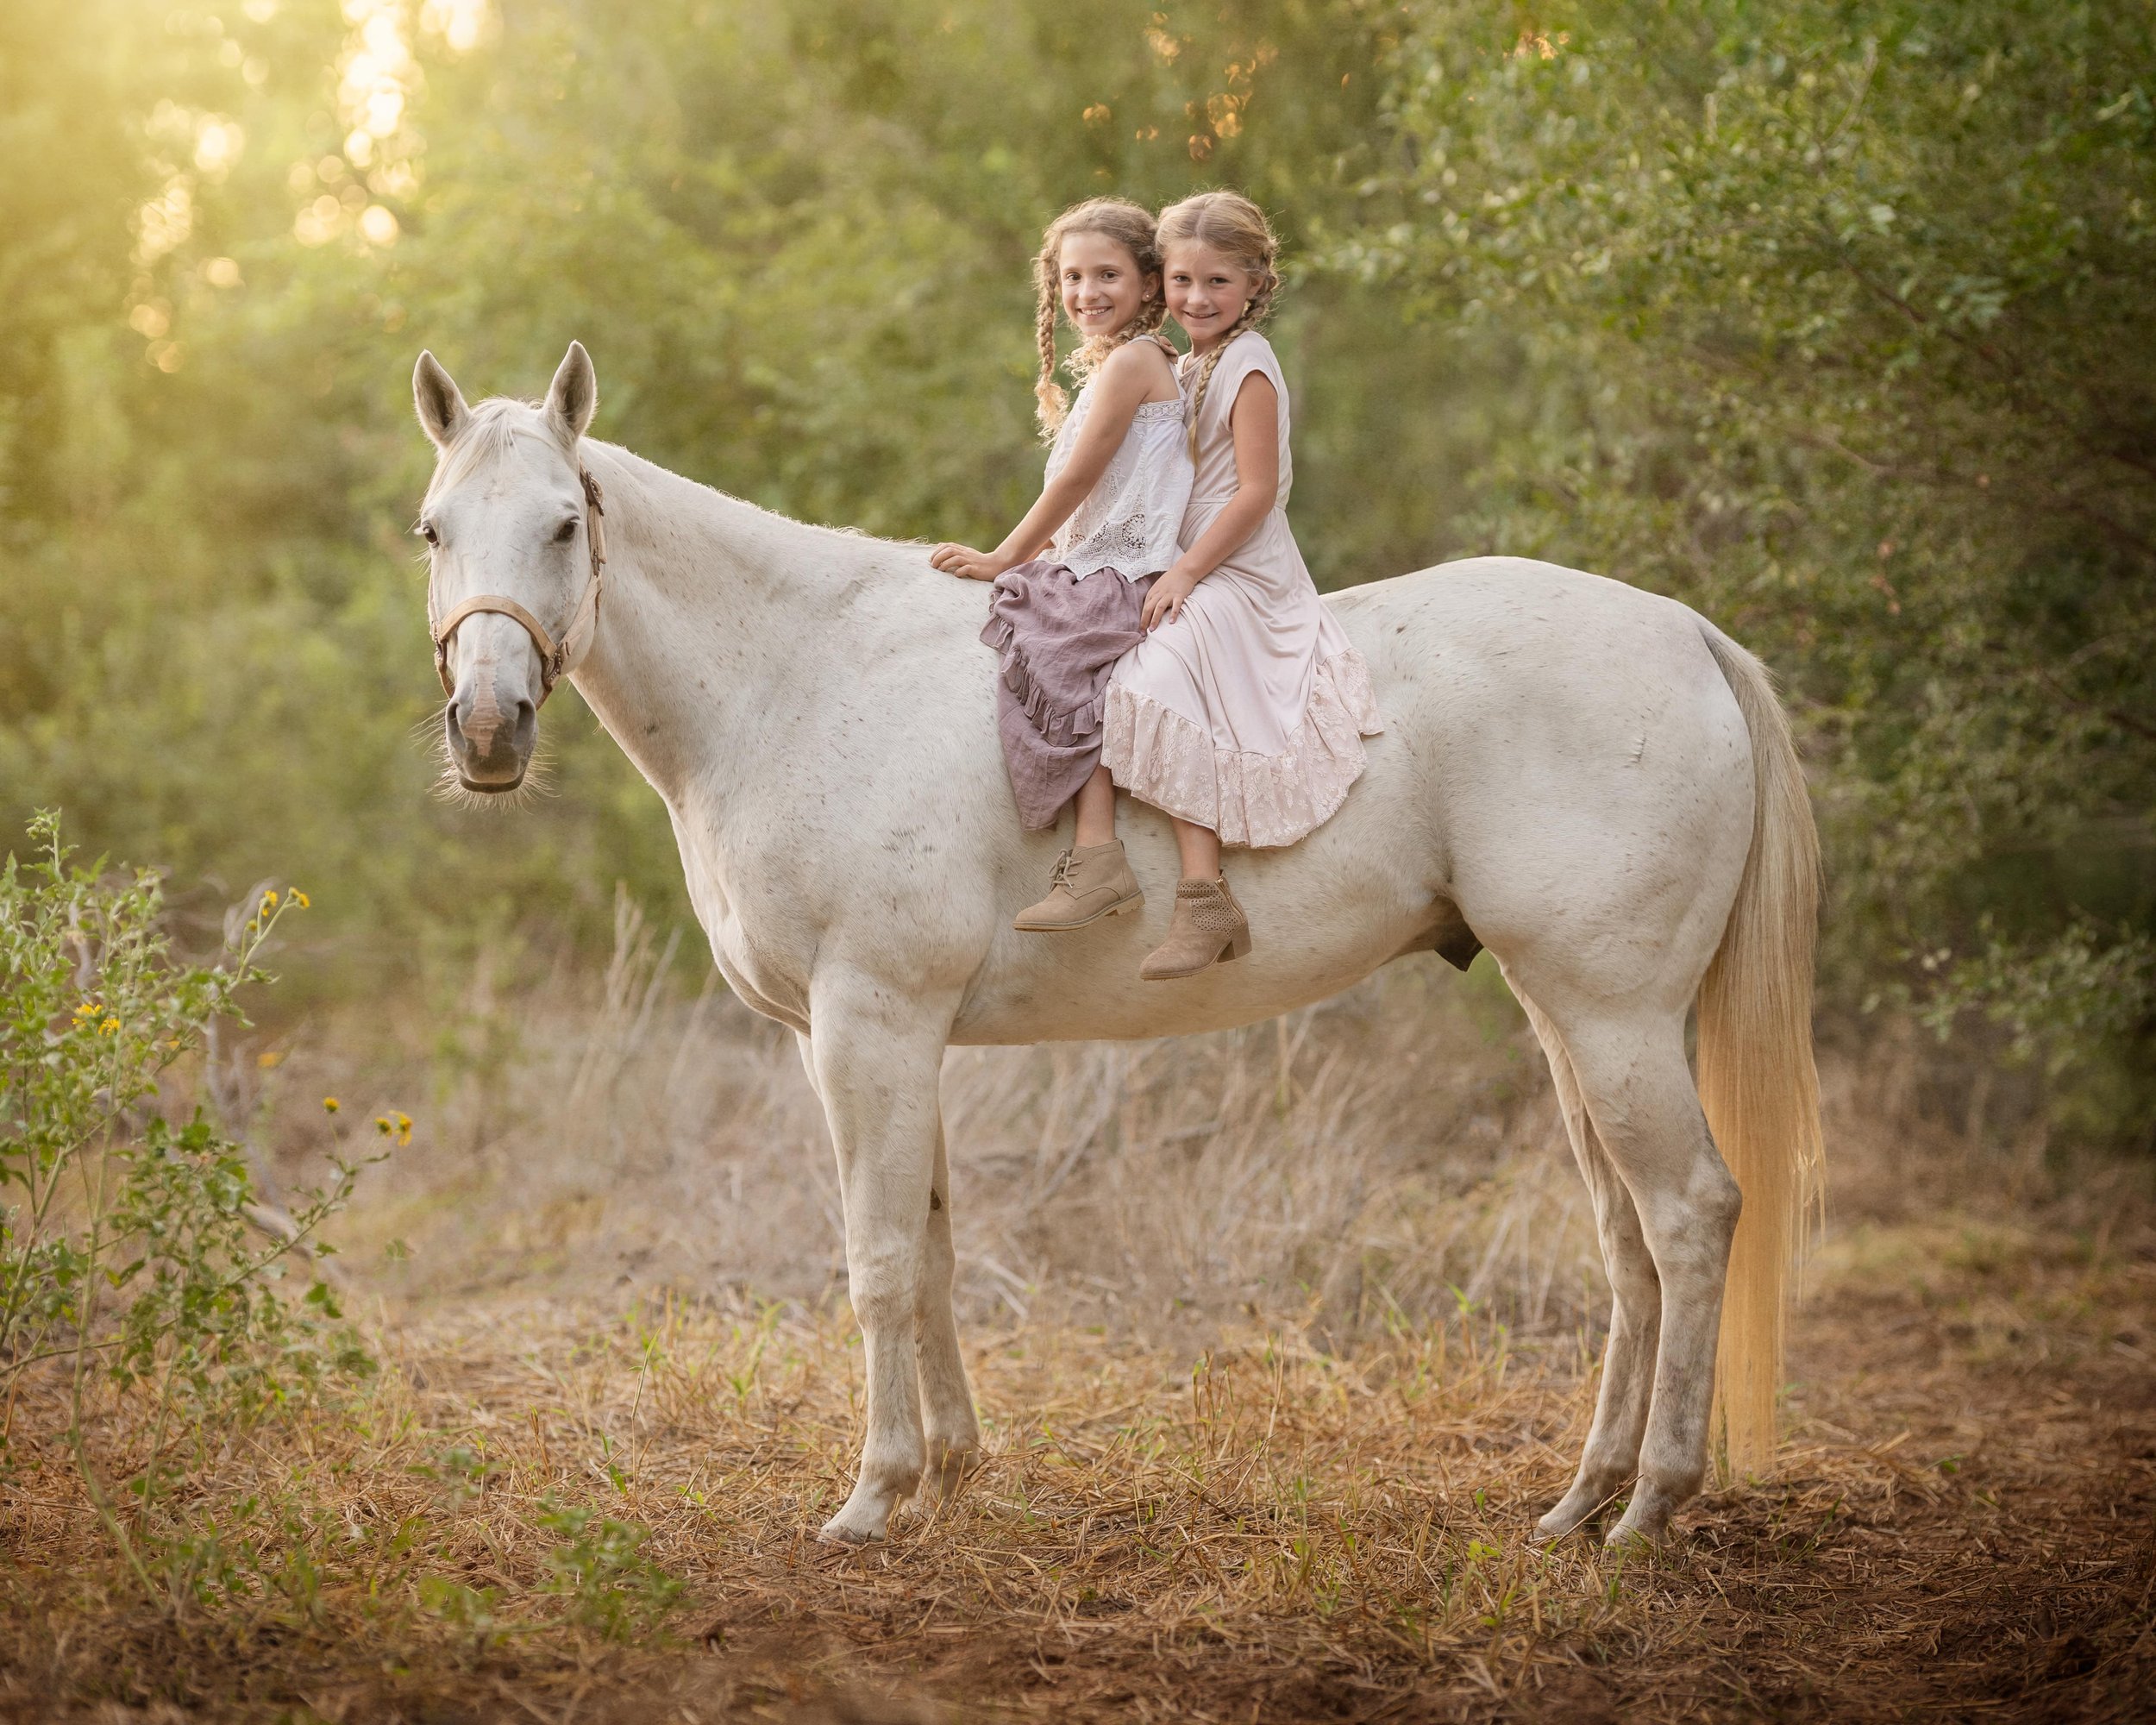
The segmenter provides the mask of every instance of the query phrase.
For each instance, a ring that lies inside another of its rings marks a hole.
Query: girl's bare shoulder
[[[1100,369],[1103,379],[1113,378],[1125,387],[1141,388],[1146,396],[1159,394],[1164,398],[1176,388],[1175,370],[1159,341],[1149,336],[1126,342],[1110,354]]]

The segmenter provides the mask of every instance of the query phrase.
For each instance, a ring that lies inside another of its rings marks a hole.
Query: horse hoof
[[[1565,1496],[1538,1521],[1532,1537],[1534,1543],[1547,1545],[1563,1540],[1585,1525],[1613,1499],[1614,1491],[1599,1484],[1585,1484],[1576,1482]]]
[[[1545,1546],[1556,1545],[1576,1530],[1584,1518],[1559,1518],[1554,1511],[1539,1520],[1529,1537],[1531,1544]]]
[[[956,1496],[965,1481],[980,1468],[982,1455],[978,1447],[953,1446],[943,1451],[940,1458],[931,1465],[927,1477],[928,1490],[939,1502],[947,1502]]]
[[[884,1538],[881,1529],[864,1529],[849,1524],[842,1515],[825,1523],[817,1536],[819,1544],[842,1549],[858,1549]]]
[[[1609,1532],[1602,1543],[1607,1551],[1645,1556],[1663,1544],[1667,1529],[1666,1517],[1643,1516],[1635,1521],[1633,1511],[1629,1511]]]

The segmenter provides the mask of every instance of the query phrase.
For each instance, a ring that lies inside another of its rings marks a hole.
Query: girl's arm
[[[1173,375],[1156,343],[1133,341],[1110,355],[1094,384],[1094,400],[1066,463],[1018,524],[995,549],[986,554],[954,543],[937,545],[931,555],[932,566],[963,578],[990,580],[1039,553],[1098,483],[1125,436],[1139,405],[1174,386]]]
[[[1275,505],[1279,491],[1278,392],[1261,372],[1247,373],[1229,415],[1238,485],[1235,494],[1200,536],[1153,585],[1146,597],[1141,615],[1142,625],[1148,630],[1179,617],[1183,602],[1197,585],[1250,538]]]

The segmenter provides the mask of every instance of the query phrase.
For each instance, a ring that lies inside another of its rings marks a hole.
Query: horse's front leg
[[[940,1064],[956,1001],[926,999],[855,972],[818,978],[812,991],[810,1044],[814,1074],[836,1149],[844,1217],[850,1299],[865,1346],[867,1434],[856,1486],[843,1507],[821,1530],[825,1541],[855,1546],[882,1536],[893,1511],[920,1484],[927,1458],[922,1424],[916,1333],[931,1270],[930,1224],[938,1160]]]
[[[925,1237],[925,1258],[917,1309],[920,1389],[923,1399],[930,1482],[940,1497],[948,1497],[977,1463],[980,1452],[980,1430],[959,1341],[953,1299],[956,1264],[951,1219],[951,1194],[944,1136],[938,1119]]]

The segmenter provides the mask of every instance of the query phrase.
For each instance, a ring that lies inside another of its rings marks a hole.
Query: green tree
[[[2004,1023],[2015,1044],[2092,1077],[2102,1124],[2129,1126],[2152,1101],[2109,1082],[2147,1058],[2156,906],[2150,813],[2155,785],[2156,352],[2139,331],[2156,284],[2156,20],[2147,9],[1972,0],[1540,5],[1508,15],[1432,0],[1388,61],[1386,164],[1327,236],[1336,264],[1398,287],[1426,314],[1526,342],[1541,391],[1570,405],[1543,435],[1496,446],[1476,480],[1479,515],[1462,543],[1551,555],[1676,594],[1714,614],[1785,671],[1816,755],[1839,891],[1829,944],[1845,1000],[1898,982],[1929,999],[1942,1025],[1972,1007]]]

